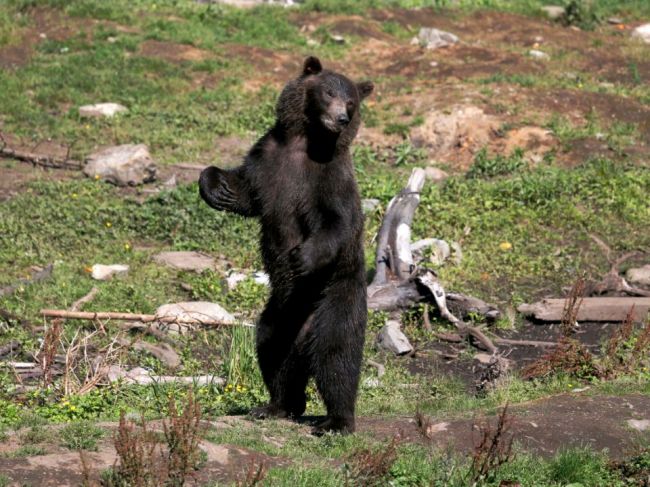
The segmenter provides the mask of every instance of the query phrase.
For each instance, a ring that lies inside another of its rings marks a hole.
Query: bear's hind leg
[[[302,357],[297,339],[301,328],[300,320],[294,321],[289,319],[276,304],[276,300],[272,297],[258,322],[257,333],[257,352],[259,364],[263,378],[271,397],[269,404],[254,409],[251,414],[257,418],[276,417],[298,417],[303,414],[306,406],[306,400],[305,391],[309,375],[308,365]]]
[[[364,290],[350,292],[350,287],[341,286],[342,292],[329,297],[322,302],[316,313],[313,336],[310,351],[311,369],[314,375],[317,387],[327,409],[327,418],[315,428],[314,433],[319,434],[329,431],[344,433],[352,433],[355,429],[355,406],[362,358],[366,317]]]

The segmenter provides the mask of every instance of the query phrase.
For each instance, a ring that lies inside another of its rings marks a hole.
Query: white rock
[[[393,320],[389,320],[379,333],[377,338],[377,342],[379,346],[398,355],[402,355],[410,353],[413,349],[413,348],[408,339],[403,333],[400,328],[400,322]]]
[[[124,273],[128,272],[129,266],[120,264],[107,265],[99,264],[94,264],[91,269],[91,277],[96,280],[100,280],[105,281],[111,279],[113,275],[118,274]]]
[[[439,168],[430,166],[425,168],[425,177],[430,181],[434,183],[438,183],[445,180],[450,176],[445,171]]]
[[[418,39],[420,45],[428,49],[434,49],[449,46],[458,42],[459,38],[455,35],[451,33],[434,28],[428,28],[424,27],[419,30]]]
[[[376,209],[380,202],[378,199],[369,198],[367,199],[363,199],[361,203],[362,203],[362,209],[364,213],[368,213],[373,211]]]
[[[627,421],[628,426],[635,430],[639,431],[643,431],[650,430],[650,420],[646,419],[642,420],[639,420],[631,419]]]
[[[551,20],[555,20],[559,19],[563,17],[565,13],[565,8],[561,6],[548,5],[541,7],[542,12]]]
[[[209,302],[197,302],[185,302],[166,304],[159,307],[156,312],[156,317],[173,317],[185,320],[196,320],[197,325],[204,321],[218,321],[227,324],[233,324],[236,322],[235,317],[218,304]],[[190,324],[170,323],[161,323],[156,327],[173,334],[181,334],[192,328]]]
[[[646,23],[637,27],[632,31],[631,35],[633,38],[637,38],[650,45],[650,23]]]
[[[367,377],[363,382],[363,386],[367,388],[376,388],[380,386],[380,381],[378,378],[372,377]]]
[[[169,266],[173,268],[181,270],[201,272],[201,271],[215,268],[215,259],[208,255],[199,252],[191,251],[169,251],[156,254],[153,258],[155,262]]]
[[[633,268],[629,269],[626,273],[626,279],[631,283],[643,286],[650,286],[650,264],[649,264],[639,268]]]
[[[546,53],[542,51],[533,49],[528,51],[529,56],[536,59],[542,60],[546,60],[550,59],[550,56]]]
[[[82,117],[107,117],[109,118],[115,116],[117,113],[129,111],[125,106],[115,103],[98,103],[100,104],[86,105],[79,107],[79,115]]]
[[[153,181],[156,175],[156,167],[151,157],[147,146],[143,144],[127,144],[103,149],[89,156],[83,171],[87,176],[101,179],[120,186],[135,185]]]
[[[247,278],[246,274],[240,273],[241,272],[236,272],[232,271],[227,277],[226,280],[229,291],[230,290],[234,289],[238,284]]]
[[[256,283],[264,285],[270,285],[270,278],[268,274],[264,272],[260,271],[258,271],[253,274],[253,278]]]

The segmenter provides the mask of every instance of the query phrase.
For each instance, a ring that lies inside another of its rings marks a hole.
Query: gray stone
[[[240,273],[241,272],[232,271],[226,278],[227,285],[229,290],[231,290],[235,288],[239,283],[243,281],[247,278],[246,274]]]
[[[100,104],[86,105],[79,107],[79,115],[82,117],[105,117],[110,118],[114,116],[118,113],[129,111],[125,106],[115,103],[98,103]]]
[[[264,285],[270,285],[270,278],[268,274],[262,271],[258,271],[253,274],[253,278],[256,283]]]
[[[609,17],[607,20],[608,23],[613,24],[622,24],[623,22],[623,20],[621,18],[617,17]]]
[[[120,274],[128,272],[129,266],[121,264],[106,265],[102,264],[94,264],[91,268],[91,277],[96,280],[100,280],[104,281],[109,280],[116,274]]]
[[[430,166],[425,168],[425,175],[426,179],[434,183],[439,183],[445,180],[450,176],[442,169],[435,167]]]
[[[367,199],[363,199],[361,203],[362,203],[362,209],[364,213],[369,213],[375,210],[379,204],[381,202],[377,199],[374,199],[371,198]]]
[[[121,186],[131,186],[153,181],[156,175],[156,167],[151,157],[147,146],[142,144],[125,144],[104,149],[94,153],[88,157],[83,171],[87,176],[103,180]]]
[[[385,349],[398,355],[404,355],[410,353],[413,349],[413,348],[408,339],[403,333],[400,328],[400,322],[393,320],[389,320],[379,333],[377,339],[377,343],[380,347]]]
[[[201,272],[201,271],[215,268],[215,259],[203,253],[192,251],[169,251],[167,252],[161,252],[153,257],[154,261],[160,264],[162,264],[181,270]]]
[[[565,15],[565,8],[561,6],[548,5],[541,7],[542,12],[551,20],[557,20],[561,18]]]
[[[640,420],[631,419],[627,421],[628,426],[633,429],[639,431],[645,431],[650,430],[650,420],[646,419]]]
[[[551,57],[546,53],[542,51],[533,49],[528,52],[529,56],[535,59],[543,60],[547,60]]]
[[[626,278],[630,283],[639,285],[644,286],[650,286],[650,264],[649,264],[639,268],[633,268],[629,269],[626,273]]]
[[[428,49],[436,49],[442,47],[446,47],[459,42],[459,38],[455,35],[451,33],[434,28],[423,27],[420,30],[417,38],[420,45]]]
[[[650,44],[650,23],[646,23],[637,27],[632,31],[631,36],[638,39],[642,40],[645,44]]]
[[[160,306],[156,312],[156,316],[161,317],[173,317],[185,320],[196,320],[198,326],[203,321],[218,321],[227,324],[236,324],[235,317],[218,304],[209,302],[197,302],[184,302],[168,304]],[[178,323],[159,323],[157,328],[172,334],[182,334],[193,328],[191,325]]]

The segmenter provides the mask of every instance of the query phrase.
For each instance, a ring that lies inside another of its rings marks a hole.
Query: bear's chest
[[[305,240],[311,234],[323,225],[326,220],[332,217],[332,205],[339,201],[343,182],[335,167],[316,163],[302,155],[294,153],[285,154],[275,160],[279,162],[261,183],[264,188],[264,194],[266,214],[262,218],[263,233],[279,248],[291,248]]]

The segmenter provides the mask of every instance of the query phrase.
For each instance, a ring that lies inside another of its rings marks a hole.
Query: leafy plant
[[[60,432],[61,441],[62,445],[71,450],[97,450],[97,441],[103,437],[105,433],[103,429],[97,426],[93,423],[89,421],[78,421],[65,425]]]

